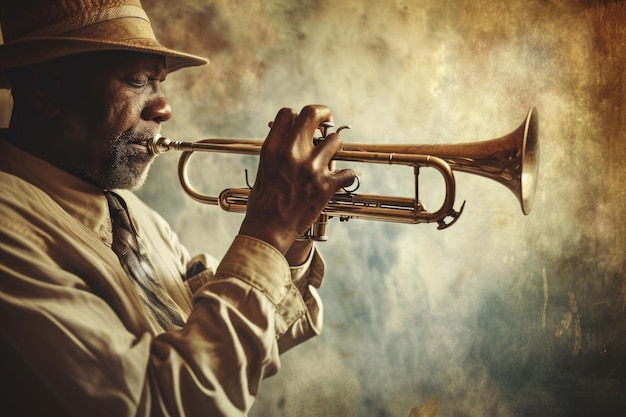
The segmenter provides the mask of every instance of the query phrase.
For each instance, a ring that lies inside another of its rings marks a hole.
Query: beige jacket
[[[160,279],[188,320],[181,331],[162,332],[151,325],[143,306],[110,247],[112,238],[107,202],[100,190],[0,140],[0,325],[2,330],[0,360],[5,381],[13,381],[4,399],[35,414],[79,416],[245,416],[259,390],[260,381],[278,371],[280,353],[320,332],[322,321],[321,303],[315,289],[321,285],[324,266],[316,251],[304,267],[290,269],[284,257],[271,246],[246,236],[237,236],[219,266],[209,255],[192,259],[165,221],[130,192],[119,191],[126,201],[134,223]],[[188,266],[200,258],[208,269],[184,282]]]

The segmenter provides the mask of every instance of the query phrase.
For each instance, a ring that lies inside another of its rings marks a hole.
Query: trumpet
[[[361,194],[344,189],[333,196],[316,222],[302,238],[325,242],[328,238],[326,232],[328,219],[338,217],[343,221],[354,218],[414,224],[425,223],[438,223],[438,229],[445,229],[457,221],[465,205],[464,201],[458,211],[454,209],[456,190],[454,171],[469,173],[491,179],[507,187],[518,199],[524,215],[528,215],[533,205],[537,184],[539,157],[538,114],[535,108],[531,106],[526,117],[519,127],[505,136],[480,142],[434,145],[406,144],[344,144],[343,149],[335,154],[332,161],[343,161],[412,166],[415,174],[415,198]],[[208,152],[259,155],[264,140],[252,139],[205,139],[195,142],[173,141],[165,137],[158,135],[146,143],[149,150],[154,155],[173,150],[182,151],[178,167],[179,180],[183,189],[193,199],[204,204],[217,205],[229,212],[245,212],[250,188],[226,188],[217,197],[199,193],[191,184],[187,169],[189,159],[194,152]],[[445,196],[441,205],[436,211],[427,211],[419,197],[419,170],[426,167],[435,169],[442,176],[445,187]],[[332,124],[320,126],[323,136],[312,140],[323,140]],[[342,126],[337,132],[349,126]]]

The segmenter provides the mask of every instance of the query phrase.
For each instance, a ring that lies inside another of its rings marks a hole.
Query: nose
[[[147,104],[142,113],[142,118],[145,120],[152,120],[160,123],[169,120],[172,116],[172,108],[169,102],[164,94],[161,92],[156,96]]]

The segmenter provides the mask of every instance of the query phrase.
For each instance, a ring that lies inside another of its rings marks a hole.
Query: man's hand
[[[292,109],[280,109],[273,123],[269,134],[262,147],[257,178],[248,199],[246,215],[239,233],[263,240],[272,245],[284,254],[288,252],[297,236],[303,234],[317,218],[330,199],[340,188],[352,185],[355,175],[351,169],[330,172],[329,164],[336,152],[342,149],[342,139],[335,133],[330,134],[315,147],[312,140],[316,131],[321,123],[333,121],[330,110],[324,106],[314,105],[304,107],[299,115]]]

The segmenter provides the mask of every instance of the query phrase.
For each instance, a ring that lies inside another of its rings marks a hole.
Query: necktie
[[[112,248],[118,257],[123,268],[134,284],[150,316],[163,330],[168,330],[180,328],[184,325],[184,321],[170,297],[156,278],[153,267],[141,249],[135,230],[131,222],[125,202],[118,194],[108,191],[104,192],[108,202],[113,228],[113,239]]]

